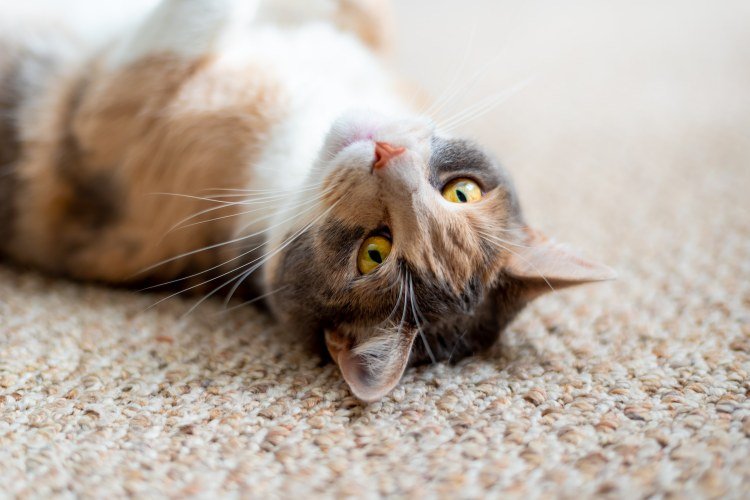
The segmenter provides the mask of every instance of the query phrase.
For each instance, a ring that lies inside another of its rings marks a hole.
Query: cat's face
[[[282,251],[271,261],[266,275],[274,292],[269,301],[277,316],[304,335],[325,337],[328,350],[355,394],[365,400],[377,400],[393,388],[408,364],[465,357],[492,344],[503,328],[522,307],[546,285],[541,275],[562,285],[606,277],[602,268],[580,260],[559,272],[549,266],[550,250],[540,258],[528,249],[553,249],[556,261],[566,254],[544,242],[525,226],[511,180],[500,165],[471,142],[440,137],[429,123],[419,120],[391,120],[363,113],[340,118],[331,130],[304,196],[317,204],[313,215],[301,218],[283,231],[283,239],[275,243]],[[593,272],[581,272],[582,264]]]

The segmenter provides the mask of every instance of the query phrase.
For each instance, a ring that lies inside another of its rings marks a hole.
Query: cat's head
[[[296,202],[314,206],[311,215],[301,216],[281,230],[272,246],[281,249],[266,268],[272,310],[288,325],[304,335],[325,337],[326,347],[355,395],[369,402],[387,394],[397,383],[407,365],[446,359],[457,360],[490,346],[510,320],[530,300],[549,289],[613,278],[610,268],[583,259],[525,226],[515,189],[506,171],[479,147],[467,141],[441,137],[428,122],[420,120],[391,120],[364,112],[339,119],[330,132],[305,191]]]

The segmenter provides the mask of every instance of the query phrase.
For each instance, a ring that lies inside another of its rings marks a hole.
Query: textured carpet
[[[566,497],[746,497],[750,491],[750,34],[746,2],[689,2],[537,4],[522,7],[513,2],[475,2],[464,12],[452,12],[446,2],[404,1],[398,64],[440,96],[457,74],[467,83],[476,69],[487,68],[474,85],[457,92],[469,103],[532,75],[536,78],[503,105],[463,127],[489,144],[514,173],[531,223],[580,246],[620,271],[619,281],[548,295],[524,312],[502,338],[494,352],[452,366],[444,364],[409,371],[398,388],[380,403],[363,405],[353,399],[333,366],[322,366],[262,313],[248,307],[224,314],[218,301],[183,319],[192,300],[173,300],[147,311],[160,296],[83,286],[0,267],[0,490],[7,496],[85,496],[158,495],[210,497],[220,494],[291,497],[313,495],[479,497],[483,496]]]

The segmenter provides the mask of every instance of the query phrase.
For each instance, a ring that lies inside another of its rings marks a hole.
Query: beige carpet
[[[531,222],[588,250],[620,271],[620,281],[547,296],[519,316],[491,355],[409,371],[395,392],[380,403],[365,406],[352,399],[333,366],[322,367],[264,315],[250,308],[223,315],[218,301],[181,320],[192,301],[173,300],[153,310],[145,310],[160,297],[82,286],[0,267],[0,496],[81,495],[95,497],[147,494],[212,498],[218,494],[287,497],[329,496],[530,497],[746,497],[750,492],[750,29],[748,2],[597,2],[576,3],[464,2],[466,9],[454,13],[449,2],[403,1],[399,65],[439,95],[458,72],[464,82],[479,68],[488,68],[474,86],[458,93],[470,102],[533,75],[535,79],[510,101],[463,127],[490,144],[515,174]]]

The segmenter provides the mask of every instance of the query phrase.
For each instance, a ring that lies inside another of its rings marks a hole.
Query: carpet
[[[39,497],[295,497],[626,497],[746,498],[750,491],[750,40],[750,10],[745,2],[621,2],[529,3],[473,1],[456,11],[454,3],[413,0],[400,4],[399,41],[393,63],[436,95],[451,98],[446,109],[473,115],[468,104],[533,77],[496,109],[463,124],[461,129],[490,146],[514,174],[530,223],[580,247],[618,270],[620,280],[547,295],[525,310],[503,335],[493,351],[458,363],[410,369],[394,392],[379,403],[364,405],[351,396],[334,366],[323,366],[261,311],[248,307],[227,311],[218,300],[185,317],[195,299],[174,299],[149,309],[161,296],[72,283],[0,266],[0,496]]]

